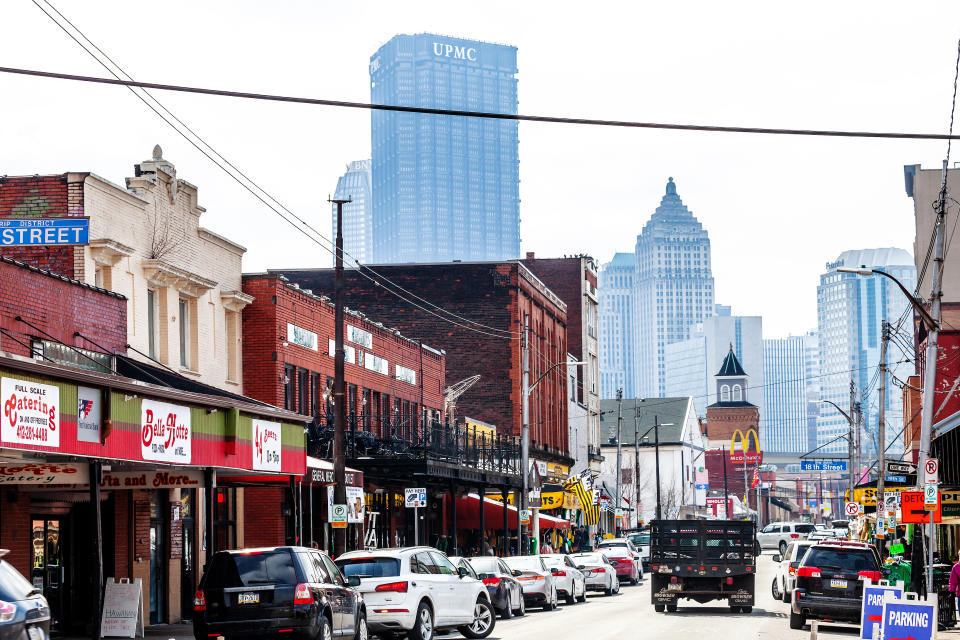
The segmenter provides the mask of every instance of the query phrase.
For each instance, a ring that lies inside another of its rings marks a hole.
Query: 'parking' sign
[[[883,621],[883,606],[885,598],[885,594],[890,593],[895,598],[902,598],[903,590],[901,586],[891,585],[883,581],[876,585],[865,583],[863,591],[861,618],[861,632],[860,636],[862,640],[872,640],[874,627]]]
[[[935,640],[937,627],[937,607],[935,597],[928,601],[922,601],[915,599],[885,599],[883,606],[882,621],[883,639],[888,640]]]

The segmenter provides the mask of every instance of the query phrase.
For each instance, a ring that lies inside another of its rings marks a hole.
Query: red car
[[[639,553],[629,540],[625,538],[613,538],[600,541],[596,550],[605,554],[616,571],[619,581],[628,581],[630,585],[635,585],[642,579],[641,558]]]

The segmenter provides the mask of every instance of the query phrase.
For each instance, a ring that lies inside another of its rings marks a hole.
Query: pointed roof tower
[[[748,377],[733,350],[732,343],[730,345],[729,351],[722,364],[720,370],[717,374],[717,377]]]
[[[732,343],[719,371],[715,376],[717,401],[709,407],[738,407],[755,406],[747,400],[748,377],[734,352]]]

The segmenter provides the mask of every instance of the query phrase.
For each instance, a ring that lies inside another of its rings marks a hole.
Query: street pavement
[[[756,603],[751,614],[732,614],[726,606],[702,604],[681,600],[676,613],[655,613],[650,598],[649,580],[638,586],[622,586],[620,595],[607,597],[601,594],[589,595],[586,603],[564,605],[552,612],[530,610],[525,617],[499,621],[491,637],[506,640],[527,640],[533,638],[545,638],[589,640],[619,640],[636,637],[662,638],[702,636],[704,640],[797,640],[810,638],[809,626],[801,631],[789,629],[789,610],[787,605],[773,599],[770,588],[775,571],[772,552],[765,552],[758,563]],[[822,625],[819,629],[818,638],[852,640],[858,638],[858,626]],[[449,638],[458,638],[460,634],[452,634]]]

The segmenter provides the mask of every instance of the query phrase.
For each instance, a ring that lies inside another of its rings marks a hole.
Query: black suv
[[[796,572],[796,583],[791,604],[790,629],[802,629],[809,618],[824,620],[843,621],[858,624],[860,620],[864,578],[876,582],[882,578],[880,559],[875,548],[865,543],[840,541],[828,541],[813,545],[809,548]]]
[[[367,640],[368,636],[364,603],[359,593],[352,587],[325,553],[304,547],[277,547],[217,552],[210,560],[195,596],[193,627],[196,640],[207,640],[219,636],[230,638],[261,638],[270,634],[299,640],[330,640],[335,636]]]

